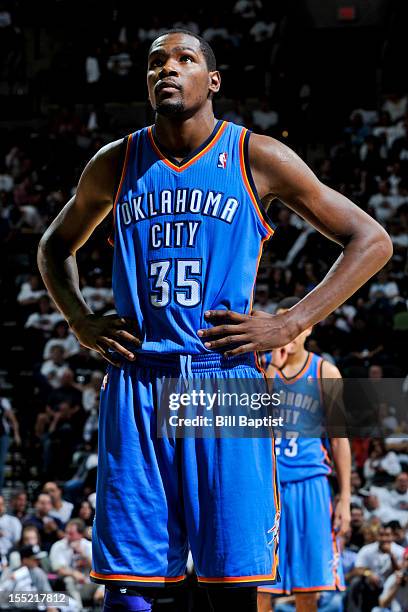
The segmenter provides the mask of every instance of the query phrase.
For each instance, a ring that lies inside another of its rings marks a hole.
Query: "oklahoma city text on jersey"
[[[118,204],[120,214],[125,226],[164,215],[180,215],[188,213],[197,214],[215,218],[230,224],[238,210],[239,202],[235,197],[227,196],[223,193],[209,190],[205,193],[199,189],[176,188],[176,190],[164,189],[158,194],[153,191],[148,193],[136,194],[129,190],[126,200]],[[179,220],[181,221],[162,221],[152,224],[150,230],[150,246],[155,249],[166,247],[194,247],[198,229],[202,221]]]

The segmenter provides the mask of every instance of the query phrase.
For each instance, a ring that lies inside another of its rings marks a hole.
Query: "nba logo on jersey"
[[[224,169],[226,168],[227,158],[228,156],[227,152],[223,152],[219,154],[217,167],[220,168]]]

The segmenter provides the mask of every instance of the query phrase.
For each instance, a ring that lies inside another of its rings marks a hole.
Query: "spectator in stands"
[[[10,511],[9,510],[10,515],[15,517],[22,522],[27,517],[28,498],[27,493],[24,489],[19,489],[21,490],[17,490],[11,495],[9,507]]]
[[[50,511],[50,515],[59,519],[64,525],[68,522],[71,517],[74,505],[62,498],[62,491],[60,487],[54,482],[46,482],[43,487],[42,492],[47,494],[50,496],[52,503],[52,510]]]
[[[392,159],[396,161],[406,162],[408,159],[408,118],[406,118],[403,123],[403,128],[404,132],[397,138],[394,141],[392,149],[391,154]]]
[[[20,290],[17,296],[17,302],[22,306],[28,306],[37,305],[41,297],[46,296],[46,291],[42,283],[38,274],[30,274],[28,280],[22,283]]]
[[[97,432],[93,432],[92,438],[87,445],[87,449],[79,459],[76,472],[72,478],[65,483],[64,488],[64,497],[75,503],[96,490],[96,476],[98,460],[97,446],[98,442]]]
[[[43,335],[46,338],[50,336],[55,325],[59,321],[64,320],[61,314],[52,308],[50,299],[46,294],[38,300],[38,310],[29,316],[25,324],[25,328],[39,330]]]
[[[64,538],[63,524],[59,519],[51,516],[52,506],[51,498],[48,494],[40,493],[35,504],[35,513],[27,517],[22,525],[32,525],[37,527],[44,550],[48,552],[53,544],[58,540]]]
[[[21,537],[18,543],[12,549],[9,554],[9,567],[13,569],[19,567],[21,563],[20,551],[23,546],[38,546],[41,550],[41,543],[40,536],[38,530],[35,526],[31,525],[26,525],[22,530]],[[43,559],[48,559],[48,555],[44,550],[44,555]],[[47,565],[46,560],[42,565]]]
[[[387,149],[390,149],[396,137],[400,134],[399,130],[396,126],[392,125],[390,114],[386,111],[381,111],[378,122],[372,131],[373,135],[378,138],[386,137],[385,138]]]
[[[74,451],[81,438],[83,424],[79,405],[73,405],[67,401],[63,401],[56,407],[51,421],[49,421],[43,434],[41,440],[43,447],[43,473],[45,477],[54,478],[66,479],[70,471],[70,462]]]
[[[379,516],[383,522],[388,522],[394,520],[398,521],[404,528],[408,526],[408,472],[401,472],[396,477],[392,489],[388,489],[379,487],[372,487],[371,490],[379,498],[380,504],[380,511]]]
[[[255,298],[253,307],[255,310],[259,310],[270,313],[274,312],[276,307],[276,303],[272,302],[269,296],[269,288],[267,284],[258,284],[256,288]]]
[[[57,415],[61,409],[61,405],[67,403],[72,408],[72,415],[77,414],[81,411],[82,407],[81,400],[82,396],[80,386],[74,382],[74,373],[65,365],[59,374],[58,386],[51,391],[47,396],[45,410],[37,415],[35,427],[35,434],[40,439],[50,428],[53,422],[58,422],[62,415]]]
[[[351,472],[350,484],[351,492],[350,503],[354,506],[361,507],[363,502],[361,497],[360,490],[362,486],[362,482],[360,474],[356,469]]]
[[[233,11],[236,15],[238,15],[242,18],[248,20],[254,20],[262,9],[263,5],[261,0],[237,0],[234,6]]]
[[[385,100],[382,106],[382,110],[389,113],[390,119],[394,123],[402,117],[407,112],[408,108],[407,104],[408,100],[407,96],[402,96],[397,93],[391,93],[385,96]]]
[[[83,607],[83,601],[92,600],[93,596],[98,589],[98,585],[91,583],[88,575],[92,565],[92,543],[84,537],[85,525],[81,519],[72,519],[67,524],[65,530],[65,537],[53,545],[50,552],[50,559],[52,570],[58,574],[64,581],[66,589],[71,596]]]
[[[77,383],[82,385],[90,383],[92,372],[101,368],[103,364],[101,362],[99,354],[80,345],[79,353],[76,354],[68,359],[69,367],[74,373],[74,378]]]
[[[93,312],[97,313],[101,313],[113,305],[113,294],[112,289],[107,286],[107,282],[100,269],[96,269],[90,276],[89,280],[90,284],[83,287],[82,294],[86,302]]]
[[[390,187],[388,181],[384,180],[379,182],[378,187],[378,192],[372,195],[369,200],[368,204],[371,211],[377,220],[383,223],[389,220],[394,213],[401,201],[390,193]]]
[[[85,71],[87,87],[87,96],[88,100],[93,102],[97,100],[100,94],[101,67],[100,62],[101,51],[100,47],[94,46],[89,52],[85,60]]]
[[[54,344],[50,351],[50,358],[42,364],[40,372],[46,379],[48,383],[52,388],[57,389],[61,387],[63,376],[68,368],[64,358],[64,346],[61,344]]]
[[[351,515],[350,526],[351,532],[349,537],[348,544],[349,548],[357,552],[365,543],[364,532],[363,528],[364,526],[364,512],[362,506],[360,505],[351,504]]]
[[[21,536],[22,527],[20,521],[15,517],[7,513],[3,496],[0,496],[0,556],[5,555],[10,551],[13,546],[17,543]]]
[[[251,36],[253,42],[258,46],[263,43],[270,45],[270,41],[275,31],[276,27],[276,23],[271,21],[264,15],[260,13],[254,24],[252,26],[249,31],[249,35]]]
[[[202,37],[212,46],[219,44],[219,40],[229,40],[230,35],[227,29],[217,13],[213,13],[211,17],[211,23],[202,33]]]
[[[77,406],[81,409],[82,405],[82,388],[74,379],[74,373],[69,367],[65,367],[61,374],[59,385],[56,389],[52,390],[47,398],[47,403],[52,409],[56,409],[61,402],[69,402],[73,407]]]
[[[278,124],[279,117],[276,111],[272,110],[268,99],[266,96],[262,96],[259,107],[255,108],[252,112],[253,129],[263,134],[273,135],[273,128]]]
[[[391,528],[393,533],[393,541],[405,549],[408,545],[408,525],[406,528],[402,527],[398,520],[392,520],[388,523]]]
[[[91,375],[90,382],[83,387],[82,404],[86,412],[90,413],[91,412],[97,410],[99,403],[99,398],[102,382],[104,377],[104,373],[99,370],[95,370]]]
[[[389,274],[386,269],[382,269],[370,286],[369,292],[369,296],[372,300],[385,297],[392,302],[390,303],[395,303],[400,293],[397,283],[389,278]]]
[[[4,479],[4,470],[6,458],[10,443],[10,433],[12,429],[14,442],[17,446],[21,446],[21,441],[18,421],[13,411],[10,401],[6,398],[0,396],[0,494],[2,490]]]
[[[47,342],[44,348],[43,357],[44,361],[50,359],[52,347],[57,345],[59,346],[63,346],[64,350],[64,358],[65,360],[79,352],[80,345],[75,336],[71,333],[67,322],[65,320],[56,322],[53,330],[52,337]]]
[[[26,545],[20,549],[21,566],[13,569],[8,568],[2,573],[0,581],[0,588],[2,591],[15,592],[27,591],[31,593],[51,593],[52,589],[49,583],[46,573],[39,566],[40,561],[46,554],[37,546]],[[46,606],[47,612],[59,612],[56,607]],[[71,612],[74,609],[70,607]]]
[[[357,554],[349,595],[347,600],[348,604],[348,610],[371,610],[373,606],[378,605],[378,598],[381,593],[385,580],[394,572],[400,568],[404,553],[404,549],[392,541],[392,530],[388,525],[384,525],[379,529],[378,538],[376,542],[363,546]]]
[[[122,100],[129,99],[131,93],[129,79],[130,72],[133,64],[130,54],[125,44],[118,42],[114,42],[109,56],[106,65],[109,77],[108,82],[108,87],[112,88],[116,95],[118,100]]]
[[[9,193],[13,190],[14,185],[14,181],[13,177],[9,173],[4,163],[0,167],[0,192]]]
[[[395,476],[401,472],[401,466],[397,456],[393,451],[386,452],[384,441],[380,439],[374,439],[370,441],[367,461],[365,461],[363,471],[367,485],[382,485],[391,482]]]
[[[379,601],[381,608],[389,609],[393,612],[403,612],[407,609],[408,595],[408,548],[405,548],[402,567],[389,576],[385,582]],[[375,608],[373,612],[377,612],[380,610]]]

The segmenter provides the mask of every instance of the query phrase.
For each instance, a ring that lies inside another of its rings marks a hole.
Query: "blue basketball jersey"
[[[324,431],[324,408],[320,383],[321,375],[322,358],[313,353],[309,353],[305,366],[295,378],[287,378],[277,369],[273,383],[273,391],[280,393],[279,415],[283,417],[284,426],[281,438],[278,431],[275,439],[279,478],[281,483],[295,482],[321,475],[327,474],[331,472],[330,462],[323,437]]]
[[[253,183],[248,160],[249,130],[228,122],[218,121],[211,136],[195,151],[181,162],[165,156],[156,140],[154,126],[145,128],[128,136],[125,161],[114,207],[114,244],[113,289],[118,315],[136,318],[143,341],[142,352],[193,354],[210,352],[197,335],[197,329],[209,327],[204,318],[205,311],[211,309],[229,309],[242,313],[249,313],[252,307],[252,296],[262,245],[273,234],[273,229],[265,217]]]

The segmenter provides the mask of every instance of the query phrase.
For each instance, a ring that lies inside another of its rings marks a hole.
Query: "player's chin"
[[[183,114],[185,111],[185,107],[183,101],[179,99],[166,98],[161,100],[157,101],[155,111],[159,114],[165,116],[173,116]]]

